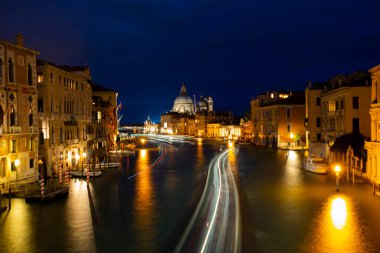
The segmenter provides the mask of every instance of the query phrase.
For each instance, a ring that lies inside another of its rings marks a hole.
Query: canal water
[[[109,169],[100,177],[91,179],[89,188],[83,179],[71,179],[69,197],[46,204],[27,204],[21,199],[13,199],[11,211],[0,214],[0,253],[17,252],[172,252],[191,216],[202,192],[209,163],[219,150],[221,144],[207,141],[161,143],[149,141],[133,156],[123,157],[121,169]],[[327,175],[318,175],[306,173],[302,170],[302,153],[298,152],[257,148],[249,145],[241,145],[228,157],[238,185],[242,212],[242,248],[244,252],[380,252],[380,198],[372,195],[370,186],[362,183],[351,184],[343,174],[340,181],[340,193],[335,192],[335,175],[331,173]]]
[[[380,252],[380,198],[372,194],[372,187],[366,183],[358,183],[352,184],[352,177],[348,183],[346,173],[340,176],[339,192],[336,192],[335,173],[331,172],[327,175],[321,175],[306,173],[302,169],[302,152],[288,151],[256,148],[251,146],[240,146],[235,163],[237,169],[233,172],[240,181],[243,211],[243,248],[251,252],[375,252]]]
[[[88,188],[85,180],[79,179],[71,179],[69,197],[46,204],[26,204],[23,199],[13,199],[11,212],[0,215],[0,253],[15,252],[168,252],[172,251],[195,207],[199,197],[202,192],[208,166],[213,157],[219,150],[219,145],[215,143],[173,142],[173,144],[163,144],[160,148],[157,143],[149,141],[135,154],[122,159],[122,165],[120,169],[108,169],[101,177],[93,178]],[[155,162],[165,150],[167,155],[154,166],[149,166]]]

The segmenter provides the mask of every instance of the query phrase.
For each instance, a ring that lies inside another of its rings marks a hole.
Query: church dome
[[[173,111],[181,113],[193,113],[194,111],[194,107],[193,102],[190,96],[187,95],[187,91],[185,85],[183,84],[181,88],[180,95],[176,97],[175,101],[174,102]]]
[[[201,100],[196,104],[198,104],[198,108],[202,111],[203,110],[207,110],[207,105],[206,101],[202,100]]]
[[[177,96],[174,102],[174,105],[185,104],[192,104],[193,102],[190,96],[186,95],[180,95],[178,96]]]

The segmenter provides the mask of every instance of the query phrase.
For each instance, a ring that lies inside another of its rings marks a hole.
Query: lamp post
[[[339,174],[341,169],[340,165],[336,165],[334,169],[336,173],[336,192],[339,192],[339,179],[340,175]]]
[[[84,153],[82,153],[83,160],[82,161],[82,172],[84,169],[84,162],[86,159],[86,157],[87,155],[85,151]]]
[[[290,133],[291,145],[292,148],[293,144],[294,134],[292,133]]]
[[[79,170],[79,166],[78,165],[80,157],[79,154],[76,154],[75,159],[76,157],[76,166],[77,170]]]

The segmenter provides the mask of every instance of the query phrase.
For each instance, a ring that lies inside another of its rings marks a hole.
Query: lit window
[[[39,74],[37,77],[37,79],[38,83],[42,83],[43,81],[43,75]]]
[[[34,150],[34,140],[33,139],[29,139],[29,150],[32,151]]]
[[[16,140],[11,140],[11,152],[14,153],[16,152]]]

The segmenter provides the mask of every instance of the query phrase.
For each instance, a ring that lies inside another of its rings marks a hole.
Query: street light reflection
[[[310,235],[306,238],[303,252],[369,252],[369,245],[368,236],[363,228],[363,227],[356,211],[355,205],[351,199],[343,195],[334,195],[328,199],[322,209],[322,212],[316,218],[315,229],[311,231]]]
[[[298,157],[296,152],[292,150],[287,151],[289,152],[288,155],[288,159],[294,161],[292,160],[296,160]]]
[[[336,197],[338,198],[333,199],[331,207],[330,215],[331,213],[331,219],[333,224],[336,229],[342,230],[346,224],[347,218],[347,208],[346,201],[342,198],[340,197]]]
[[[147,156],[147,150],[146,149],[142,149],[141,148],[140,153],[141,158],[146,158]]]
[[[144,229],[144,237],[140,237],[136,239],[142,242],[146,242],[152,240],[153,233],[154,215],[154,197],[153,184],[151,174],[149,170],[144,173],[139,174],[139,176],[135,177],[136,181],[135,188],[136,186],[136,197],[134,200],[134,214],[133,216],[135,220],[133,222],[135,225],[136,230]],[[147,149],[141,149],[138,157],[136,161],[136,172],[140,172],[146,170],[150,165],[150,153],[147,152]]]

